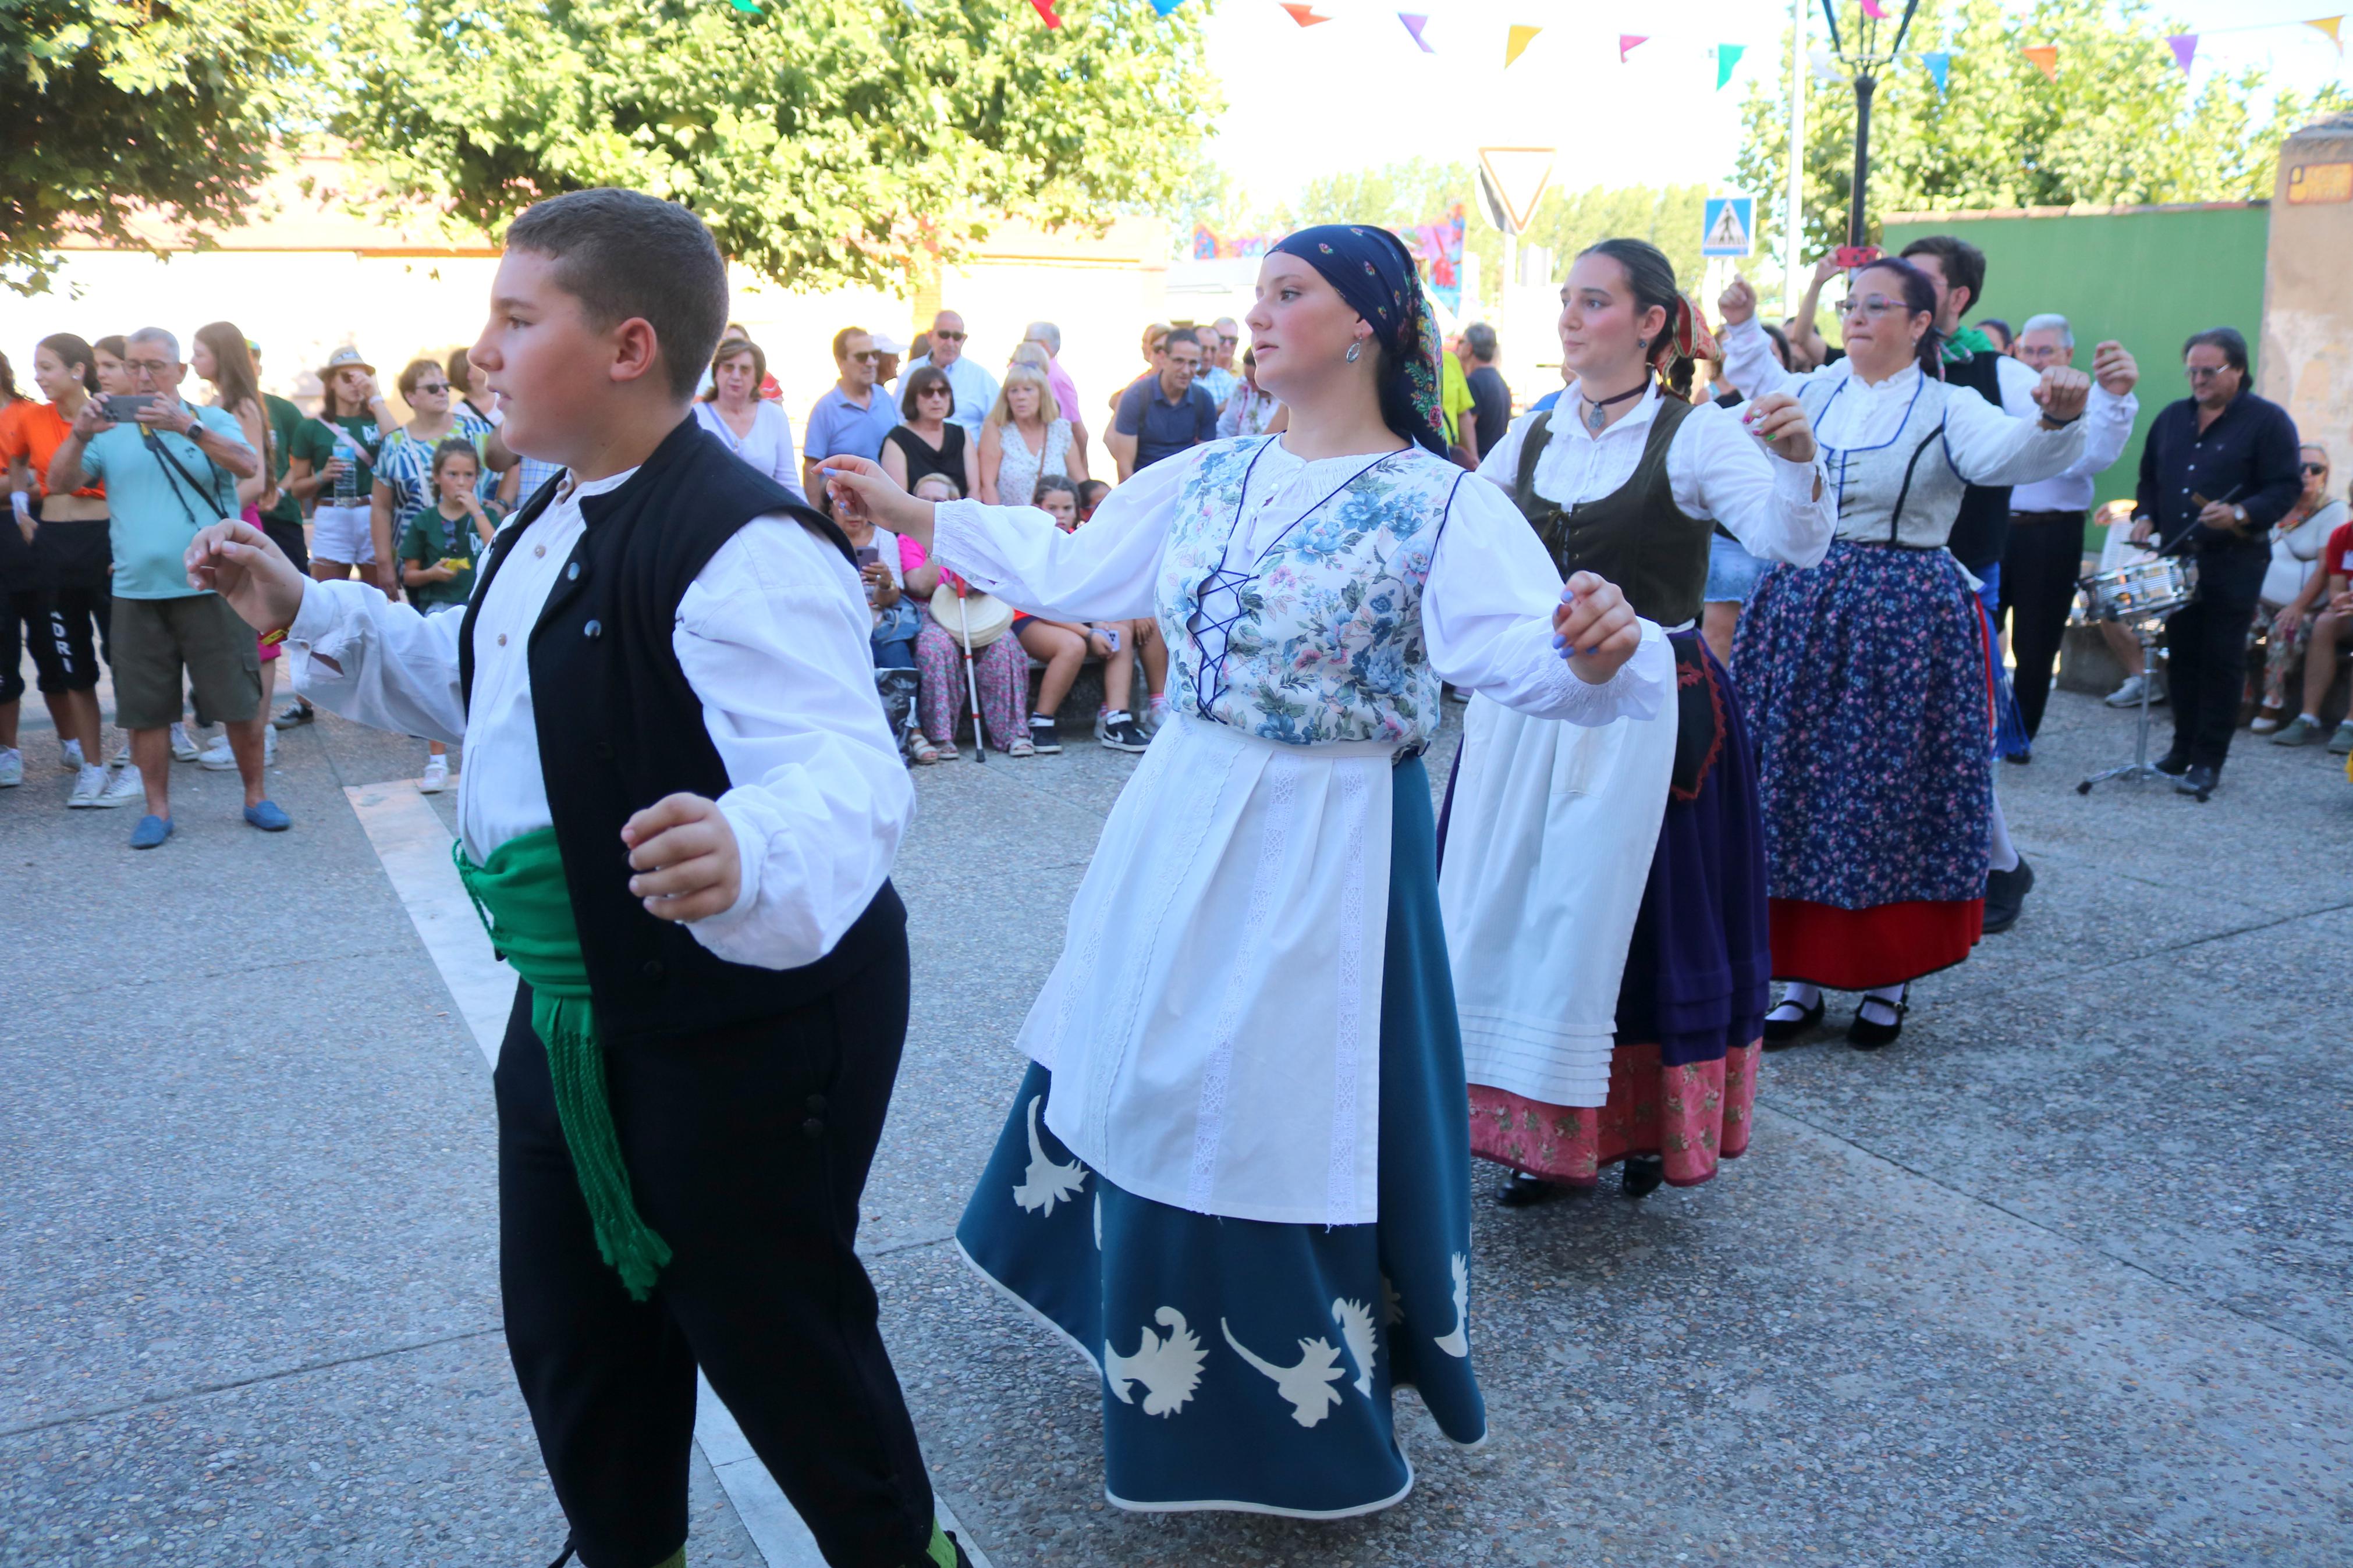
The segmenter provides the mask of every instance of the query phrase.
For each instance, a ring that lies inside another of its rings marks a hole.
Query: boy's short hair
[[[691,400],[727,321],[728,287],[725,264],[708,228],[685,207],[632,190],[605,187],[571,192],[533,205],[516,219],[507,231],[505,245],[548,257],[555,265],[555,282],[580,300],[590,323],[601,331],[633,318],[643,318],[653,329],[670,393],[681,401]]]
[[[1986,273],[1986,258],[1979,248],[1953,234],[1924,236],[1905,246],[1900,258],[1907,259],[1925,255],[1937,258],[1947,288],[1968,288],[1970,297],[1963,315],[1982,304]]]

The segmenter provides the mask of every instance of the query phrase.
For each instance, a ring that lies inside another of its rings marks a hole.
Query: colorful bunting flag
[[[1280,0],[1280,8],[1286,12],[1298,26],[1303,28],[1326,22],[1333,18],[1315,13],[1312,5],[1296,3],[1293,0]]]
[[[1621,33],[1619,37],[1619,47],[1621,64],[1627,63],[1628,57],[1631,49],[1648,41],[1648,36],[1626,35]]]
[[[1922,63],[1931,77],[1940,96],[1946,92],[1952,56],[1949,51],[1926,51],[1921,56]]]
[[[2026,47],[2021,52],[2054,84],[2057,79],[2059,48],[2055,46]]]
[[[1864,15],[1873,19],[1883,20],[1889,19],[1883,6],[1880,0],[1860,0],[1861,8]]]
[[[1032,5],[1043,19],[1050,29],[1058,29],[1064,24],[1054,9],[1054,0],[1031,0]]]
[[[2344,45],[2340,37],[2340,25],[2343,20],[2342,15],[2320,18],[2307,19],[2305,24],[2326,34],[2337,47],[2341,56]]]
[[[1157,15],[1165,18],[1184,3],[1184,0],[1152,0],[1153,5]]]
[[[1841,68],[1835,57],[1830,49],[1818,47],[1809,50],[1809,58],[1811,79],[1817,83],[1838,82],[1848,79]]]
[[[1524,53],[1535,37],[1543,30],[1541,26],[1525,25],[1511,25],[1508,28],[1504,65],[1508,68]]]
[[[1423,36],[1423,30],[1430,17],[1425,14],[1412,14],[1398,12],[1398,18],[1422,53],[1434,54],[1435,50]]]
[[[1718,44],[1715,52],[1718,77],[1716,88],[1720,92],[1730,80],[1739,61],[1746,50],[1746,46],[1732,44]]]
[[[2190,72],[2200,37],[2197,33],[2168,36],[2166,40],[2172,51],[2178,66],[2187,74]]]
[[[761,11],[758,0],[731,0],[731,4],[738,10],[748,14],[756,15]]]

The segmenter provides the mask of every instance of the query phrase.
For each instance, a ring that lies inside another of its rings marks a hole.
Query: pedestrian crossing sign
[[[1754,198],[1750,196],[1706,197],[1704,214],[1703,255],[1706,257],[1746,257],[1752,253],[1754,231]]]

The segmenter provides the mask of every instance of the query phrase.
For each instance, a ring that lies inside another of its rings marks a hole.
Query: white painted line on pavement
[[[346,788],[344,792],[391,883],[487,1061],[494,1068],[515,993],[512,974],[499,963],[450,858],[450,831],[408,780]],[[823,1558],[803,1521],[752,1449],[732,1415],[700,1378],[696,1439],[743,1524],[771,1568],[824,1568]],[[941,1522],[961,1539],[976,1568],[993,1568],[943,1500],[934,1500]]]

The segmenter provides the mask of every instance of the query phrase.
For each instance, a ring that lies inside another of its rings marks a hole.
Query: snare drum
[[[2079,584],[2088,598],[2091,618],[2105,621],[2131,622],[2168,615],[2192,602],[2197,593],[2197,569],[2194,563],[2170,558],[2155,558],[2107,570],[2081,579]]]

